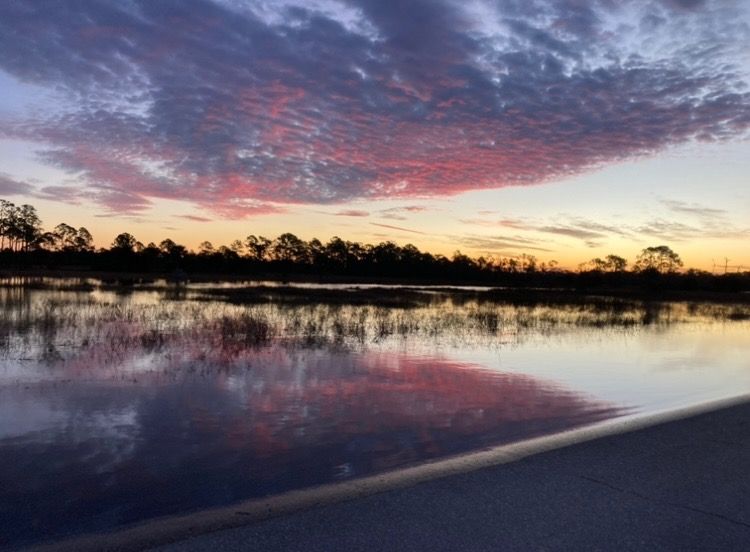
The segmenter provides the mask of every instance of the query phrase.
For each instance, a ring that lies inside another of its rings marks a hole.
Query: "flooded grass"
[[[0,306],[4,314],[0,321],[0,354],[5,358],[67,358],[83,347],[94,344],[114,349],[139,344],[147,350],[158,350],[174,340],[251,347],[278,345],[294,347],[314,347],[331,346],[356,348],[410,339],[447,341],[471,345],[506,344],[530,335],[547,335],[583,328],[637,331],[640,327],[713,321],[738,322],[750,320],[750,306],[719,303],[657,302],[614,298],[550,297],[522,300],[479,291],[348,289],[314,290],[258,286],[251,289],[185,288],[178,290],[179,296],[170,288],[140,290],[128,296],[97,287],[85,291],[74,282],[71,287],[6,285],[0,288]]]

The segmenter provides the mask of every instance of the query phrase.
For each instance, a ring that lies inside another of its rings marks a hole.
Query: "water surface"
[[[154,517],[186,512],[375,473],[623,416],[638,416],[750,392],[750,344],[745,306],[692,303],[650,303],[609,299],[513,304],[454,290],[434,290],[387,308],[372,303],[373,293],[399,294],[399,289],[367,290],[364,296],[329,297],[269,295],[244,305],[233,292],[243,286],[190,286],[176,290],[165,285],[121,288],[90,282],[47,282],[34,288],[7,281],[0,288],[0,540],[3,545],[30,543],[121,526]]]

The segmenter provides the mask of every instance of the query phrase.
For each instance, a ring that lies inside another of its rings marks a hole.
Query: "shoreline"
[[[130,551],[143,550],[225,530],[255,525],[270,520],[327,506],[349,502],[392,491],[408,489],[421,483],[448,478],[514,462],[533,456],[609,437],[633,433],[649,428],[696,417],[708,413],[727,409],[750,402],[750,393],[642,416],[630,415],[559,433],[443,459],[373,476],[290,492],[262,499],[254,499],[224,507],[147,521],[137,525],[107,533],[75,537],[59,542],[42,544],[23,549],[38,552],[54,552],[107,550]]]
[[[408,293],[421,290],[460,294],[472,294],[484,298],[501,301],[529,300],[564,302],[604,298],[629,301],[666,302],[695,302],[744,305],[750,304],[750,291],[743,291],[667,288],[560,285],[546,285],[540,282],[510,283],[471,280],[387,278],[373,277],[267,273],[249,274],[212,274],[194,273],[177,287],[193,284],[214,284],[219,287],[223,284],[253,284],[234,288],[233,293],[257,290],[279,293],[289,293],[314,299],[322,293],[371,294],[381,291]],[[150,273],[103,271],[27,270],[0,269],[0,286],[34,289],[69,289],[61,286],[34,281],[45,279],[62,282],[69,280],[96,280],[99,287],[110,289],[150,290],[156,282],[164,282],[156,287],[162,289],[175,288],[168,273]],[[89,290],[94,285],[78,283],[68,286],[71,291]],[[5,283],[1,280],[28,279],[33,281],[19,283]]]

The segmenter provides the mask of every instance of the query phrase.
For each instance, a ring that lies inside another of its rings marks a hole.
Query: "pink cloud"
[[[474,31],[459,8],[449,3],[419,3],[403,7],[364,2],[359,17],[377,36],[352,29],[315,9],[278,11],[279,22],[270,23],[250,11],[241,13],[209,0],[196,6],[174,4],[166,11],[153,2],[135,1],[129,10],[98,3],[20,7],[0,2],[0,69],[22,81],[55,90],[67,99],[48,111],[0,122],[0,136],[45,144],[40,160],[71,173],[77,193],[51,186],[45,193],[62,201],[90,199],[117,213],[142,213],[160,199],[185,200],[220,217],[237,218],[282,212],[290,205],[342,204],[390,198],[436,198],[474,190],[541,184],[694,140],[726,140],[744,136],[750,128],[750,97],[732,50],[744,39],[728,9],[673,12],[705,31],[700,49],[675,30],[657,60],[629,55],[619,40],[608,41],[603,22],[620,16],[609,3],[575,4],[539,0],[532,10],[508,4],[501,15],[509,37],[504,46]],[[400,220],[425,208],[416,205],[382,212],[384,218]],[[647,2],[634,9],[645,19],[652,8]],[[366,216],[365,211],[341,210],[340,216]],[[11,191],[25,189],[7,181],[0,184]]]

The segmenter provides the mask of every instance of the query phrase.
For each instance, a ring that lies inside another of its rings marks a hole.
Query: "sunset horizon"
[[[665,244],[679,252],[688,267],[711,271],[730,265],[734,271],[750,269],[748,175],[750,111],[748,40],[750,33],[750,7],[742,2],[667,0],[625,5],[567,2],[419,2],[402,9],[397,2],[285,1],[279,3],[201,0],[188,7],[176,2],[110,4],[6,3],[0,9],[0,90],[0,198],[35,205],[47,230],[60,223],[89,228],[97,247],[108,247],[117,234],[128,231],[144,244],[169,238],[195,251],[206,240],[219,247],[252,234],[273,238],[288,231],[305,240],[338,238],[365,243],[392,241],[449,257],[457,250],[472,256],[517,257],[525,253],[571,270],[593,258],[616,254],[632,260],[646,247]]]
[[[695,552],[749,549],[750,533],[750,11],[750,0],[1,0],[0,5],[0,550],[40,550],[182,552],[213,550],[274,552],[584,550]]]

